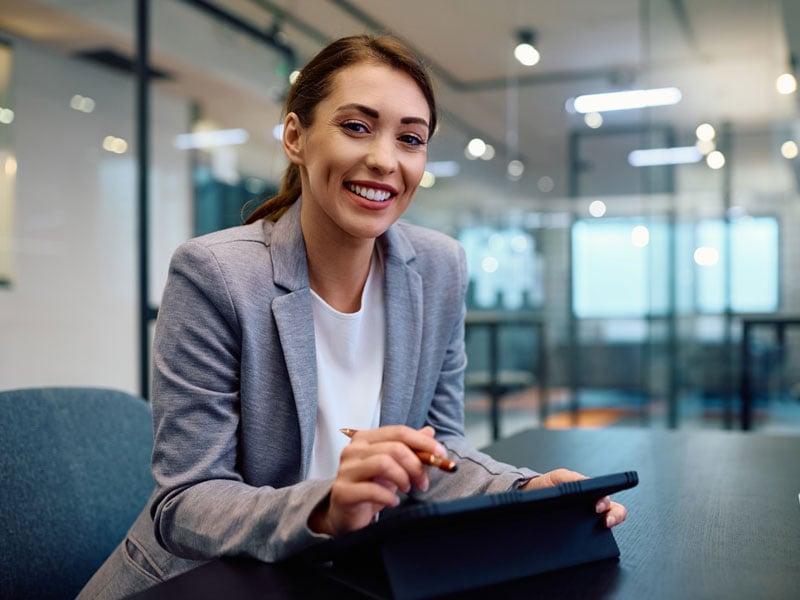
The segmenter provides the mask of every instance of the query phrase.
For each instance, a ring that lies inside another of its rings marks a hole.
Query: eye
[[[357,133],[368,133],[368,128],[364,123],[357,121],[345,121],[340,124],[341,127],[347,131]]]
[[[398,139],[402,142],[411,146],[422,146],[426,145],[426,141],[418,135],[414,134],[403,134]]]

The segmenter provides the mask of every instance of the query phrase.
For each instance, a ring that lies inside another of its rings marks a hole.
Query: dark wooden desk
[[[461,594],[458,598],[609,598],[638,600],[679,599],[797,599],[800,586],[800,437],[772,436],[739,432],[699,431],[658,431],[620,428],[600,430],[530,430],[493,444],[488,450],[499,459],[547,470],[565,465],[590,475],[629,470],[639,471],[640,485],[617,496],[630,509],[629,519],[614,531],[621,554],[620,560],[592,564]],[[224,598],[228,600],[267,598],[353,598],[353,593],[308,574],[273,565],[216,561],[137,596],[141,600]]]

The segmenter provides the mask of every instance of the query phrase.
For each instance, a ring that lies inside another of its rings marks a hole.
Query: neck
[[[304,226],[304,234],[310,287],[316,293],[330,306],[343,313],[357,312],[361,305],[361,296],[369,273],[372,255],[375,245],[375,239],[357,240],[350,238],[348,240],[330,239],[318,234],[308,235]]]

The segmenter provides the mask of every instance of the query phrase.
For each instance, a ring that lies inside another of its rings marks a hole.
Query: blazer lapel
[[[413,247],[397,227],[391,227],[380,239],[384,255],[385,273],[385,305],[386,335],[383,392],[380,425],[405,423],[413,400],[420,355],[422,335],[422,279],[411,266],[415,257]]]
[[[305,246],[300,225],[300,199],[272,227],[271,233],[266,236],[271,249],[275,285],[285,288],[288,293],[273,299],[272,308],[295,400],[301,435],[301,465],[303,477],[308,471],[311,461],[316,426],[317,394],[316,352]],[[422,279],[412,266],[415,257],[414,248],[398,228],[392,226],[379,240],[383,251],[385,270],[386,344],[383,389],[380,424],[405,423],[414,397],[422,340]]]
[[[288,290],[287,294],[276,297],[271,304],[285,360],[299,418],[301,453],[301,469],[304,478],[311,462],[316,425],[317,399],[317,374],[314,329],[304,241],[300,225],[300,199],[274,225],[268,242],[271,248],[274,284]]]

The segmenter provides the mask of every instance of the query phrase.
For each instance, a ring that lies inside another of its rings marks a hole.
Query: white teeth
[[[390,192],[367,187],[347,184],[347,188],[354,193],[369,200],[381,202],[385,201],[392,196]]]

